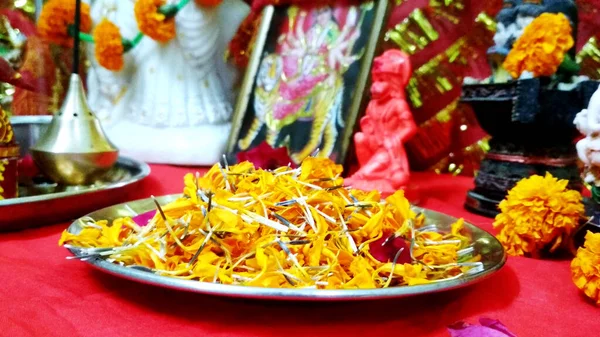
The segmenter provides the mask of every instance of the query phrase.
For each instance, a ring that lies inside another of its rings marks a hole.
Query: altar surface
[[[474,286],[444,293],[397,300],[345,303],[307,303],[258,301],[227,299],[161,289],[107,275],[82,262],[67,260],[68,250],[58,246],[59,235],[69,224],[63,223],[36,229],[0,234],[0,336],[179,336],[233,336],[240,337],[263,336],[449,336],[446,327],[458,321],[476,322],[481,317],[498,319],[517,335],[525,337],[546,336],[591,336],[600,331],[599,310],[580,295],[571,280],[570,259],[540,260],[510,257],[505,267],[492,277]],[[465,219],[488,231],[492,231],[492,220],[468,213],[462,207],[467,190],[473,186],[472,178],[444,176],[428,173],[415,173],[412,178],[413,188],[419,191],[421,206]],[[151,176],[139,184],[136,199],[181,192],[185,173],[198,169],[153,165]]]

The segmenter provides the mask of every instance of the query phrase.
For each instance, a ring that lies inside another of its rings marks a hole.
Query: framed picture
[[[349,149],[357,120],[367,100],[370,69],[384,29],[389,6],[388,0],[340,2],[330,6],[269,6],[264,9],[258,33],[253,44],[253,49],[235,109],[228,149],[230,157],[240,158],[240,154],[267,148],[277,149],[286,148],[291,163],[298,164],[308,156],[328,157],[339,163],[344,163]]]

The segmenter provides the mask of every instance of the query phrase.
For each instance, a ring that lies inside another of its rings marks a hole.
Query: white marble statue
[[[89,103],[100,119],[110,139],[120,150],[123,155],[147,162],[186,165],[210,165],[220,160],[225,151],[235,96],[233,85],[238,75],[235,70],[224,62],[224,53],[230,40],[249,11],[249,7],[240,0],[225,0],[216,8],[201,7],[191,0],[175,17],[177,36],[167,43],[159,43],[146,36],[140,44],[126,54],[124,68],[118,72],[113,72],[100,67],[91,56],[92,64],[88,78],[88,89]],[[96,25],[105,17],[120,27],[122,36],[131,39],[139,33],[133,10],[135,0],[92,0],[91,4],[93,21]],[[171,4],[177,1],[167,0]]]
[[[600,87],[591,98],[588,108],[581,111],[576,117],[574,122],[579,131],[586,137],[579,141],[576,146],[579,158],[585,166],[585,174],[584,178],[585,182],[600,185],[600,99]]]

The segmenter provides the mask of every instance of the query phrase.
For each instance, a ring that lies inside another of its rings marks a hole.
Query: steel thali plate
[[[142,283],[160,287],[203,294],[227,297],[270,300],[295,301],[345,301],[370,300],[407,297],[424,294],[435,293],[468,286],[485,279],[501,269],[505,263],[506,257],[503,247],[494,236],[471,224],[465,222],[465,227],[472,237],[472,243],[476,254],[480,254],[484,267],[482,271],[472,275],[468,275],[457,279],[421,285],[393,287],[381,289],[357,290],[286,289],[266,288],[232,285],[226,285],[190,280],[185,280],[158,275],[151,272],[111,263],[99,258],[91,258],[85,261],[100,270],[116,276]],[[106,208],[92,213],[87,216],[97,220],[111,220],[127,216],[131,217],[155,210],[155,205],[153,199],[143,199]],[[456,219],[442,213],[415,207],[415,210],[424,212],[427,220],[425,224],[435,224],[440,231],[449,232]],[[180,195],[170,195],[157,198],[158,203],[165,205],[182,196]],[[68,229],[69,232],[76,234],[82,229],[79,221],[74,221]],[[80,257],[84,256],[75,248],[68,248],[74,255]]]
[[[20,177],[19,192],[19,198],[0,200],[0,231],[17,230],[69,221],[100,208],[115,204],[138,197],[135,193],[134,186],[150,174],[150,167],[145,163],[124,157],[120,157],[114,168],[95,184],[88,186],[60,186],[48,181],[37,182],[33,181],[24,181]],[[15,136],[21,148],[21,158],[28,156],[30,147],[34,145],[51,120],[50,116],[11,117]]]

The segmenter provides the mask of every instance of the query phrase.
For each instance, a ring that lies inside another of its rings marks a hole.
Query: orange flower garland
[[[576,257],[571,263],[572,277],[573,281],[577,287],[584,292],[584,294],[596,302],[596,304],[600,306],[600,233],[587,232],[584,247],[578,249]]]
[[[118,71],[122,69],[124,64],[123,53],[125,52],[119,27],[105,18],[96,27],[93,34],[95,43],[95,56],[99,64],[106,69],[114,71]]]
[[[139,0],[135,3],[134,10],[138,26],[141,32],[153,39],[160,42],[167,42],[175,37],[176,32],[175,27],[175,20],[172,18],[168,18],[163,14],[159,13],[159,8],[167,3],[165,0]]]
[[[69,47],[73,47],[73,39],[69,34],[68,30],[70,25],[74,24],[76,0],[49,0],[43,7],[37,25],[41,37],[48,41],[62,46]],[[88,4],[82,2],[81,11],[81,21],[80,30],[83,32],[90,32],[92,25],[92,21],[90,15],[90,8]]]
[[[571,234],[578,225],[584,210],[581,193],[567,189],[568,180],[558,180],[548,173],[545,177],[535,175],[521,181],[511,190],[506,198],[499,205],[501,212],[495,219],[494,228],[499,229],[498,239],[506,249],[509,255],[518,256],[530,256],[537,257],[541,251],[547,249],[551,252],[555,251]]]
[[[544,13],[531,22],[525,29],[522,35],[516,42],[507,57],[503,65],[506,70],[511,74],[513,78],[519,78],[523,72],[528,71],[532,73],[537,77],[542,76],[550,76],[555,74],[561,64],[564,60],[566,52],[573,47],[574,43],[572,35],[572,28],[568,19],[564,14],[560,13],[556,14]]]

